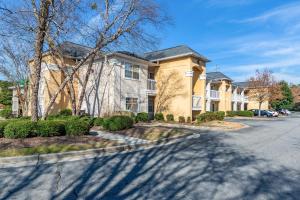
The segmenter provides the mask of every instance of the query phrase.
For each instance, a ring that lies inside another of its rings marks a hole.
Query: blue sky
[[[300,83],[300,1],[284,0],[178,0],[159,0],[163,7],[173,19],[173,24],[164,30],[162,30],[160,48],[165,48],[181,44],[185,44],[196,50],[213,61],[207,65],[208,71],[215,71],[217,65],[218,70],[223,72],[237,81],[243,81],[249,78],[258,69],[268,68],[272,70],[274,75],[278,79],[283,79],[289,82]]]

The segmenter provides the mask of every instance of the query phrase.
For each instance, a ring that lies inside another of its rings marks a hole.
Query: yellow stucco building
[[[142,56],[137,55],[129,52],[123,51],[109,53],[96,59],[93,65],[93,72],[88,82],[87,91],[81,110],[86,113],[95,116],[106,116],[118,111],[147,112],[152,119],[155,113],[161,112],[165,115],[169,114],[173,114],[176,121],[181,116],[195,119],[197,115],[209,111],[225,111],[258,109],[258,102],[248,97],[252,90],[248,86],[247,82],[234,82],[231,78],[220,72],[206,72],[206,65],[209,60],[188,46],[183,45],[157,51],[146,53]],[[59,46],[65,58],[63,64],[59,59],[55,58],[48,53],[45,53],[43,60],[39,94],[39,114],[42,115],[52,96],[56,91],[68,72],[89,50],[90,48],[69,42],[66,42]],[[63,109],[71,108],[70,94],[66,88],[58,97],[50,112],[52,114],[56,113]],[[73,83],[76,98],[78,98],[81,88],[81,83],[86,72],[86,64],[78,72],[74,78]],[[268,109],[269,105],[268,102],[264,102],[261,109]],[[60,70],[64,68],[64,73]],[[19,102],[14,99],[14,103]]]

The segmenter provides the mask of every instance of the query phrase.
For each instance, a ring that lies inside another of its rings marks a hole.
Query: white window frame
[[[140,80],[140,70],[141,66],[140,65],[127,62],[124,62],[124,75],[125,79],[132,80]],[[130,65],[131,67],[131,77],[126,77],[126,65]],[[138,78],[134,78],[133,75],[134,70],[133,72],[133,66],[137,66],[138,68]]]
[[[138,97],[129,97],[125,97],[125,110],[131,112],[138,113],[140,109],[140,102]],[[134,111],[127,109],[127,100],[128,98],[131,99],[137,99],[137,111]]]

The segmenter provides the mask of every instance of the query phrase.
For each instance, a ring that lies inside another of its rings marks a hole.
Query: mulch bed
[[[12,139],[0,138],[0,150],[4,150],[10,148],[22,148],[39,146],[46,145],[58,144],[59,145],[82,145],[86,144],[90,145],[94,145],[100,142],[109,144],[112,143],[111,141],[96,137],[86,135],[88,136],[81,136],[71,137],[67,136],[53,137],[39,137],[20,139]]]

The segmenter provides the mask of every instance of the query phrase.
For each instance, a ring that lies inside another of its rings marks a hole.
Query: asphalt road
[[[176,144],[131,153],[127,153],[91,159],[52,164],[0,169],[0,199],[114,199],[203,199],[300,199],[300,115],[268,121],[242,121],[251,127],[237,132],[218,133],[216,132],[202,133],[200,138],[187,140]]]

